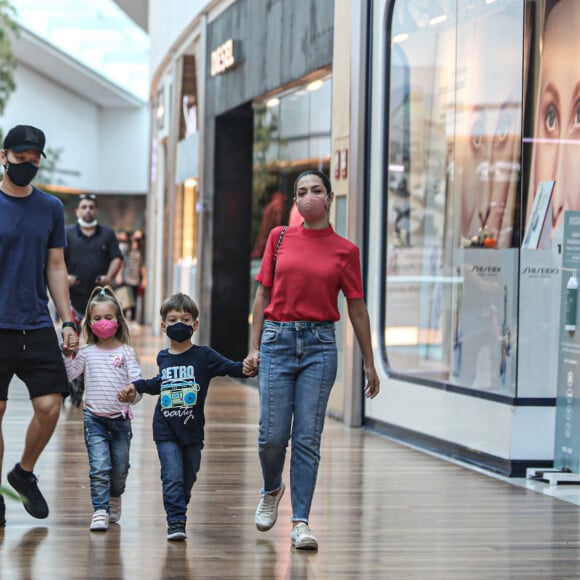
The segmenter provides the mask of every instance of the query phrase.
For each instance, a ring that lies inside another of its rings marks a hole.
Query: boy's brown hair
[[[197,305],[193,299],[187,295],[182,293],[177,293],[165,299],[160,308],[160,313],[162,321],[165,322],[168,312],[172,310],[181,311],[191,314],[194,320],[197,320],[199,316],[199,310]]]

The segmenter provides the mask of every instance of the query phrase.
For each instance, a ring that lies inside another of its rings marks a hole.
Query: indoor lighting
[[[442,14],[431,19],[429,24],[433,26],[446,21],[447,19],[447,15],[443,14]]]
[[[408,34],[406,33],[402,33],[394,36],[392,39],[393,44],[400,43],[406,41],[408,38]]]
[[[315,91],[319,89],[322,86],[323,82],[322,80],[317,80],[312,82],[307,85],[307,90],[310,91]]]
[[[279,105],[280,103],[280,99],[276,97],[272,98],[270,98],[266,103],[266,107],[269,108],[275,107]]]

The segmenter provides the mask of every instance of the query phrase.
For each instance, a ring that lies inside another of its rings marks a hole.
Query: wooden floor
[[[3,580],[59,578],[132,578],[139,579],[178,578],[253,579],[365,579],[580,578],[580,540],[579,507],[481,474],[405,447],[363,430],[351,430],[329,419],[325,432],[319,481],[310,523],[321,544],[318,553],[301,553],[290,548],[290,510],[288,494],[281,502],[279,522],[271,532],[259,533],[252,522],[261,483],[256,447],[258,404],[256,389],[232,380],[214,381],[207,405],[206,446],[190,506],[187,543],[167,543],[156,452],[151,437],[151,421],[154,399],[148,396],[136,409],[131,467],[121,523],[100,534],[88,530],[91,511],[87,457],[82,435],[81,411],[65,406],[55,435],[36,467],[51,512],[47,520],[33,520],[17,502],[7,501],[7,527],[0,531],[0,576]],[[18,460],[31,408],[23,386],[16,382],[12,385],[5,424],[6,472]],[[143,331],[135,339],[147,377],[154,372],[155,354],[161,343]]]

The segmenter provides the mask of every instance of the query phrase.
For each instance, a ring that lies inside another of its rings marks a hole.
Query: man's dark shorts
[[[30,331],[0,329],[0,401],[7,401],[8,387],[13,375],[18,376],[28,387],[30,399],[49,394],[59,393],[66,397],[69,393],[69,387],[63,360],[54,328],[44,328]]]

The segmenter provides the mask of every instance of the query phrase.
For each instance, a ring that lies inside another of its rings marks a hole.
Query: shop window
[[[318,169],[328,173],[331,145],[331,78],[323,78],[303,86],[299,86],[280,95],[255,102],[254,108],[253,212],[252,219],[252,259],[261,259],[269,231],[275,226],[289,223],[293,200],[293,184],[297,176],[306,169]],[[259,262],[252,267],[259,266]]]
[[[318,169],[329,175],[331,144],[331,105],[332,79],[327,75],[310,83],[296,86],[282,93],[254,102],[253,188],[251,238],[251,268],[250,273],[251,287],[249,309],[251,313],[255,294],[255,278],[258,273],[267,238],[272,228],[284,224],[294,225],[302,221],[293,202],[293,188],[295,180],[302,171],[309,169]]]
[[[388,70],[389,87],[386,102],[388,125],[384,187],[386,234],[385,245],[384,342],[390,371],[400,376],[508,396],[516,395],[517,343],[516,345],[521,191],[521,171],[524,4],[518,0],[504,0],[500,2],[399,0],[395,2],[389,25]]]

